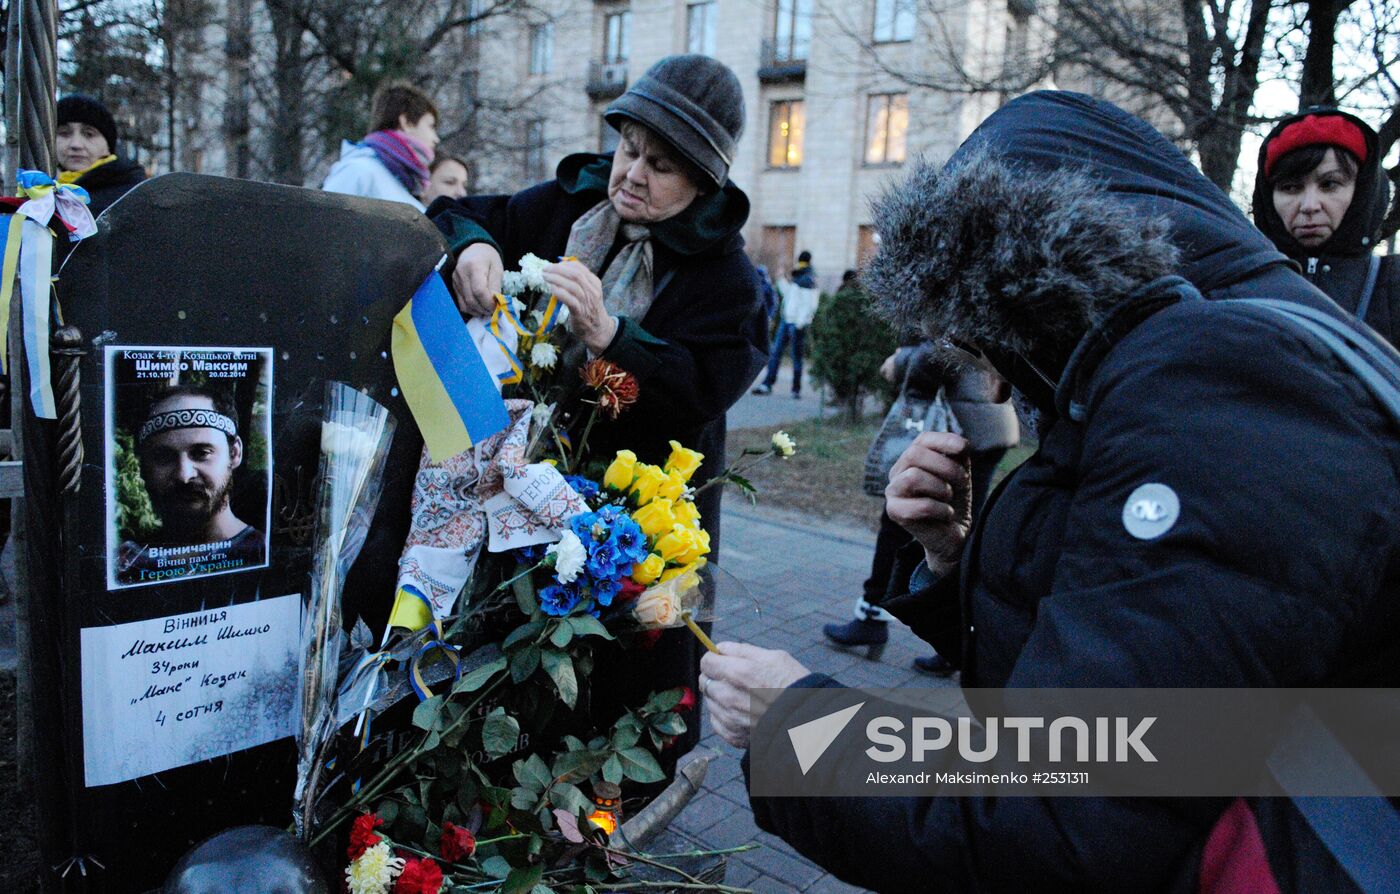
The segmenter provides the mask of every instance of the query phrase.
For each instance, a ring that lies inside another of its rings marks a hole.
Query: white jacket
[[[777,285],[782,301],[781,315],[784,323],[792,324],[798,328],[807,328],[811,323],[817,310],[820,294],[818,289],[800,286],[788,279],[781,279]]]
[[[425,210],[425,206],[404,187],[379,160],[373,149],[343,140],[341,157],[334,165],[324,181],[322,188],[328,191],[399,202],[411,205],[421,212]]]

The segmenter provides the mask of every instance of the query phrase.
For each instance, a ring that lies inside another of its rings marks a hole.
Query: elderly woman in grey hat
[[[616,421],[599,420],[590,435],[590,452],[603,457],[625,447],[645,462],[664,463],[673,439],[706,455],[694,479],[701,482],[724,468],[725,414],[753,381],[766,356],[766,330],[758,275],[743,250],[741,231],[750,210],[747,196],[727,178],[745,120],[743,92],[732,70],[708,56],[680,55],[661,59],[605,111],[606,121],[620,132],[619,146],[611,156],[588,153],[564,157],[554,179],[514,194],[437,200],[427,211],[448,239],[456,260],[451,285],[464,315],[489,315],[505,269],[514,269],[526,252],[546,259],[572,258],[544,268],[547,282],[569,311],[568,330],[589,356],[607,358],[635,376],[640,386],[639,401]],[[638,705],[649,691],[698,683],[699,650],[693,636],[682,630],[666,632],[653,647],[610,660],[603,653],[592,676],[594,715],[610,723],[625,706]],[[716,557],[719,543],[719,488],[701,494],[698,505]],[[691,729],[670,753],[680,755],[695,743],[699,729]],[[577,349],[563,353],[579,362],[586,353]]]

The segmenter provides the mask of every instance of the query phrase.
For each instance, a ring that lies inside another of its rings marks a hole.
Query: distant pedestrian
[[[57,109],[56,149],[59,167],[58,182],[82,187],[90,196],[89,209],[95,217],[136,185],[146,179],[146,172],[138,163],[118,154],[118,128],[114,116],[98,99],[82,94],[71,94],[58,101]]]
[[[450,155],[438,155],[430,166],[430,174],[427,187],[420,199],[425,206],[431,206],[436,199],[443,197],[454,199],[464,198],[468,192],[469,170],[466,161],[459,157]]]
[[[370,131],[360,143],[343,142],[341,156],[323,183],[323,190],[405,203],[424,212],[425,206],[418,197],[423,194],[430,176],[429,165],[433,160],[439,139],[437,132],[438,110],[425,92],[409,83],[393,82],[379,88],[372,98]]]
[[[770,338],[774,326],[777,320],[780,303],[778,295],[774,287],[766,266],[758,265],[755,269],[759,276],[760,289],[764,311],[764,318],[768,326]]]
[[[971,478],[971,517],[975,523],[990,490],[996,470],[1009,448],[1020,442],[1020,430],[1007,382],[991,371],[961,363],[947,350],[927,341],[903,348],[886,360],[880,372],[890,381],[901,383],[902,396],[912,400],[933,401],[942,387],[957,429],[969,443]],[[889,614],[879,606],[887,601],[908,595],[911,577],[923,555],[908,548],[915,539],[882,510],[871,571],[856,602],[853,620],[842,624],[826,624],[822,632],[831,642],[846,647],[867,646],[870,659],[876,660],[888,639]],[[957,669],[937,651],[915,659],[913,665],[918,672],[946,678]],[[922,424],[919,431],[937,430]]]
[[[793,359],[793,375],[792,394],[795,399],[801,396],[804,345],[807,330],[816,314],[820,296],[816,283],[811,253],[804,250],[799,256],[797,265],[790,276],[779,281],[777,287],[781,300],[781,322],[771,347],[765,380],[753,389],[753,393],[759,395],[770,394],[777,378],[779,366],[786,346],[790,343]]]

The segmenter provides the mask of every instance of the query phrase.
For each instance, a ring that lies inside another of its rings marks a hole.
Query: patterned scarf
[[[575,257],[601,278],[605,307],[611,314],[622,315],[640,321],[650,308],[653,298],[653,248],[650,229],[646,225],[624,223],[610,200],[605,199],[585,213],[573,224],[566,245],[566,255]],[[625,243],[605,269],[601,269],[620,233]]]
[[[369,133],[360,144],[373,150],[381,163],[408,191],[416,196],[422,192],[428,181],[430,174],[428,166],[434,155],[432,150],[404,132],[396,130],[382,130]]]

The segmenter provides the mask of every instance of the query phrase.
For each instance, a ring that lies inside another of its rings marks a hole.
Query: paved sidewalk
[[[791,394],[792,370],[790,363],[785,361],[780,366],[778,379],[770,395],[755,395],[747,392],[727,413],[728,429],[753,428],[794,422],[821,416],[833,416],[841,410],[823,398],[823,388],[806,375],[800,398],[794,400]],[[764,374],[761,370],[753,385],[763,382]]]
[[[824,523],[779,510],[755,507],[726,494],[720,565],[746,586],[757,603],[722,591],[714,639],[743,641],[789,651],[810,670],[828,673],[847,685],[915,686],[950,685],[914,672],[910,662],[928,649],[902,625],[892,625],[890,641],[880,661],[868,661],[862,652],[847,652],[827,646],[821,632],[822,624],[850,619],[853,602],[869,570],[875,535],[861,528]],[[832,877],[772,835],[759,831],[753,821],[737,753],[704,724],[701,743],[722,755],[710,767],[704,789],[677,819],[678,829],[704,846],[719,848],[758,842],[762,847],[731,858],[727,883],[763,892],[843,892],[859,890]]]

